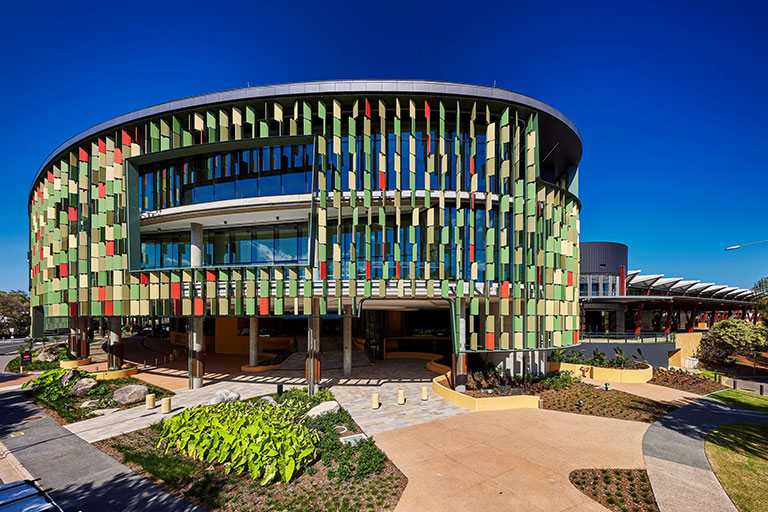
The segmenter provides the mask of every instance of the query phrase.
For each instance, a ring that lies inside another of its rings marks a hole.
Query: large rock
[[[113,398],[116,403],[120,405],[126,405],[136,403],[143,401],[148,393],[148,390],[146,386],[133,384],[122,387],[113,392]]]
[[[63,387],[66,387],[73,378],[81,376],[79,370],[75,369],[71,369],[65,373],[61,378],[60,381]]]
[[[259,398],[257,402],[258,405],[267,404],[273,406],[277,406],[277,403],[274,398],[268,395]]]
[[[220,403],[225,403],[234,402],[240,400],[240,396],[238,393],[228,390],[224,389],[216,392],[210,400],[208,404],[213,405]]]
[[[89,391],[98,385],[98,383],[95,379],[91,378],[83,378],[74,384],[70,390],[71,394],[78,397],[82,397],[86,395]]]
[[[91,408],[96,407],[100,404],[100,400],[85,400],[80,406],[80,408]]]
[[[314,407],[307,412],[306,416],[310,418],[321,416],[328,413],[335,413],[339,412],[340,408],[339,403],[335,401],[329,401],[323,402]]]
[[[55,351],[48,349],[44,349],[39,352],[36,359],[40,362],[54,362],[58,360],[58,357]]]

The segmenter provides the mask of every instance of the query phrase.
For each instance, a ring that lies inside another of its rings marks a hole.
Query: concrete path
[[[737,512],[735,507],[714,474],[705,453],[706,435],[712,430],[722,425],[742,422],[747,423],[768,423],[768,415],[730,406],[709,398],[702,398],[673,412],[654,423],[648,430],[643,440],[643,450],[647,472],[659,507],[662,512],[699,512],[703,510]]]
[[[645,383],[637,383],[631,384],[614,382],[610,382],[610,387],[617,390],[650,399],[680,407],[693,402],[701,397],[701,395],[668,387]],[[586,383],[592,384],[601,387],[605,386],[605,381],[600,381],[593,379],[581,379]]]
[[[573,470],[585,468],[643,468],[642,439],[648,427],[646,423],[628,421],[536,409],[517,409],[502,411],[471,413],[378,434],[374,440],[410,480],[395,512],[435,510],[447,511],[552,511],[605,511],[603,507],[578,490],[568,479]]]
[[[283,384],[285,389],[292,387],[305,385],[303,378],[261,374],[257,375],[250,375],[243,374],[231,376],[230,380],[211,383],[198,390],[192,390],[186,389],[178,390],[172,398],[172,416],[188,408],[207,403],[216,391],[225,389],[239,393],[242,400],[275,392],[277,383]],[[148,410],[142,405],[103,416],[89,419],[67,425],[64,428],[88,442],[92,443],[144,428],[161,421],[171,415],[162,415],[159,402],[154,410]]]
[[[190,512],[203,510],[168,493],[148,480],[140,476],[62,427],[18,392],[0,393],[0,422],[0,441],[41,484],[65,511],[97,512],[106,510],[151,512],[156,511]]]

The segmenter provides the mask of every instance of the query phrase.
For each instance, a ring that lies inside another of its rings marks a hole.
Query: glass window
[[[296,262],[299,254],[298,245],[298,234],[296,226],[288,226],[282,227],[278,226],[275,230],[276,234],[275,256],[274,261],[276,264],[281,263],[289,263]]]
[[[252,245],[252,259],[255,264],[262,265],[272,265],[274,262],[274,244],[273,229],[270,227],[266,228],[258,228],[254,229],[255,234]]]

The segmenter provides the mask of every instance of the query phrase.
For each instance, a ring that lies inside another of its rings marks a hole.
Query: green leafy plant
[[[191,408],[165,421],[158,446],[165,443],[166,452],[173,448],[195,459],[225,464],[227,473],[233,471],[239,474],[246,470],[254,480],[261,477],[261,485],[266,485],[279,475],[285,483],[314,459],[319,434],[304,423],[301,410],[290,406],[275,406],[250,402],[235,402]]]
[[[90,376],[85,373],[76,372],[74,376],[69,381],[65,387],[60,380],[70,370],[58,368],[46,371],[35,379],[22,384],[22,388],[30,387],[37,398],[51,402],[59,400],[69,395],[69,389],[78,381],[82,378]]]

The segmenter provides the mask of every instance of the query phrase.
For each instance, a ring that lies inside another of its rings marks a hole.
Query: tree
[[[760,311],[764,322],[768,322],[768,277],[764,277],[755,283],[752,290],[753,293],[751,297],[751,301],[754,307],[755,312]]]
[[[760,324],[755,325],[740,319],[731,318],[717,322],[703,337],[697,355],[701,361],[718,364],[725,364],[736,354],[748,354],[753,356],[753,371],[756,364],[757,354],[766,349],[766,327]]]
[[[6,291],[0,291],[0,330],[10,332],[10,328],[14,328],[14,335],[24,335],[28,334],[30,325],[30,315],[29,310],[30,306],[29,297],[25,291],[17,290]]]

